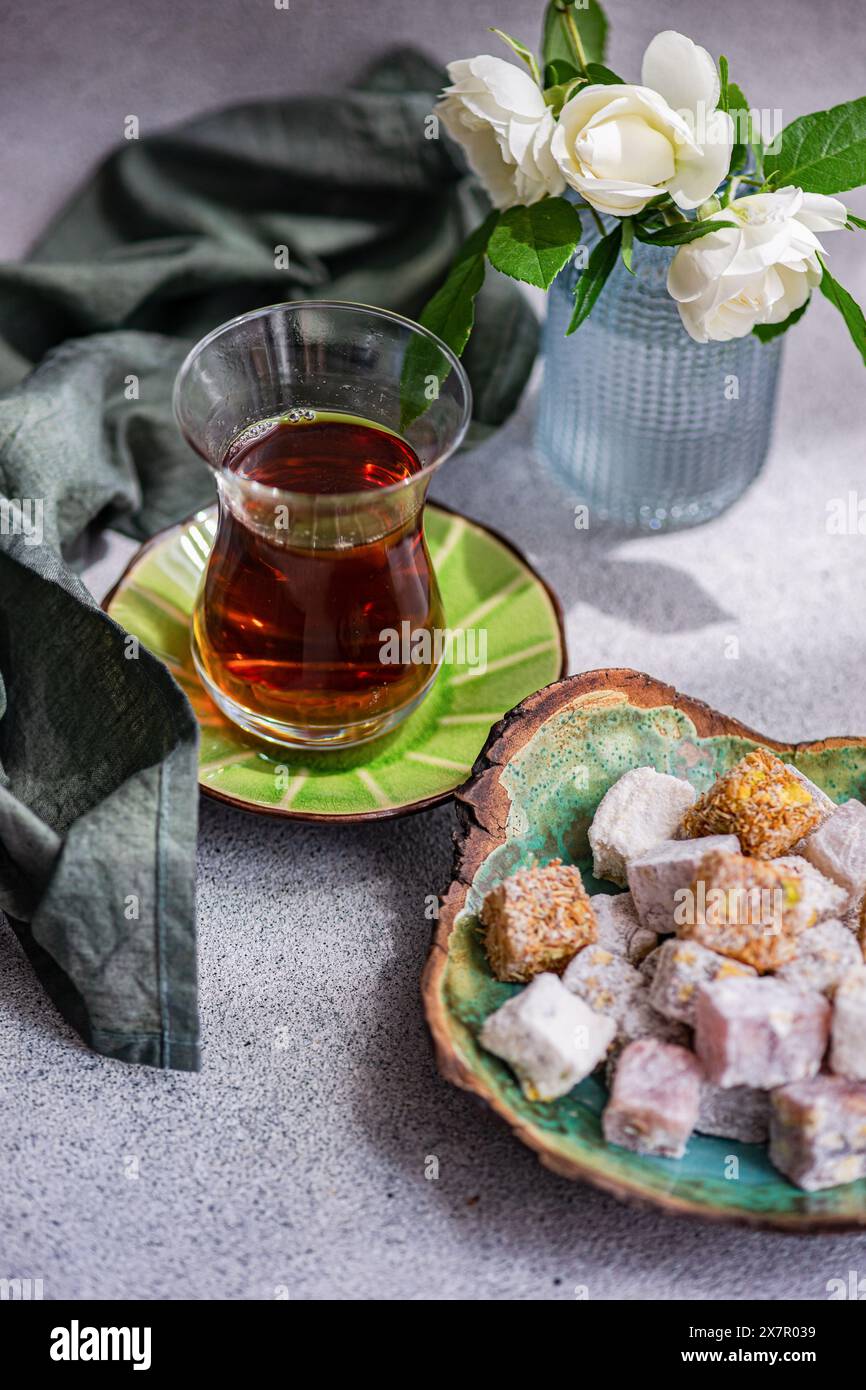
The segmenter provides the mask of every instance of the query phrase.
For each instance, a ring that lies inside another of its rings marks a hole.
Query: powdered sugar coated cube
[[[695,1046],[710,1082],[723,1087],[746,1086],[765,1090],[817,1075],[828,1041],[831,1009],[823,995],[801,991],[779,979],[764,977],[725,979],[700,987],[697,998]]]
[[[597,894],[589,899],[597,924],[597,944],[615,954],[622,956],[632,964],[637,965],[659,944],[657,934],[643,926],[639,920],[630,892],[615,894]]]
[[[830,1066],[833,1072],[853,1080],[866,1081],[866,967],[861,963],[850,970],[839,984],[834,996],[834,1010],[831,1034]]]
[[[557,975],[546,973],[535,977],[531,984],[505,1003],[485,1020],[480,1036],[481,1043],[488,1050],[509,1063],[521,1082],[524,1093],[530,1100],[550,1101],[564,1095],[589,1074],[603,1057],[614,1036],[615,1026],[612,1020],[595,1013],[580,999],[565,988]]]
[[[681,1047],[647,1038],[630,1043],[622,1053],[615,1073],[610,1099],[601,1119],[606,1141],[640,1153],[680,1158],[683,1154],[698,1117],[702,1080],[701,1068],[693,1054]]]
[[[866,1084],[832,1076],[822,1075],[813,1080],[787,1085],[775,1091],[771,1098],[770,1144],[769,1155],[772,1163],[787,1177],[805,1190],[812,1191],[849,1183],[866,1176]]]
[[[711,835],[691,840],[666,839],[646,852],[630,860],[627,869],[629,885],[637,913],[643,925],[661,934],[672,934],[676,929],[674,918],[677,891],[689,888],[695,879],[702,859],[713,849],[739,853],[739,842],[735,835]]]
[[[747,965],[718,954],[694,941],[684,940],[669,940],[661,947],[658,964],[650,990],[650,998],[654,1007],[666,1017],[694,1026],[697,991],[700,986],[716,979],[740,976],[756,977],[757,972]]]
[[[859,899],[866,888],[866,806],[856,800],[850,800],[835,809],[802,843],[801,852],[820,872],[847,890],[851,897]]]
[[[593,871],[596,877],[609,879],[625,887],[627,882],[627,865],[630,860],[644,853],[663,840],[672,838],[683,816],[696,799],[696,791],[683,779],[657,772],[652,767],[638,767],[627,772],[608,790],[600,802],[588,833],[589,842],[593,852]]]
[[[832,996],[840,982],[851,969],[863,963],[857,939],[841,921],[831,919],[821,922],[802,933],[797,940],[798,956],[777,972],[777,977],[802,989],[813,990]]]

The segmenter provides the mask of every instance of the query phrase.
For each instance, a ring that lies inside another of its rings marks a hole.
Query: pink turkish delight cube
[[[803,841],[799,852],[826,877],[831,879],[845,889],[855,899],[861,898],[866,887],[866,807],[859,800],[850,800],[840,806],[811,833]]]
[[[835,992],[830,1061],[832,1072],[853,1080],[866,1081],[866,966],[859,964],[850,970],[842,980]]]
[[[679,1046],[644,1037],[630,1044],[622,1053],[614,1076],[611,1097],[601,1119],[606,1141],[640,1153],[676,1158],[682,1157],[698,1116],[701,1097],[702,1075],[700,1066],[694,1054]]]
[[[731,978],[710,983],[699,988],[696,1007],[696,1050],[711,1083],[723,1087],[746,1086],[765,1090],[815,1076],[820,1068],[829,1036],[831,1009],[828,1000],[818,993],[802,991],[776,978]]]
[[[636,911],[644,926],[660,934],[672,934],[677,930],[674,916],[677,905],[677,893],[690,887],[697,875],[698,869],[705,855],[715,850],[739,853],[739,842],[735,835],[712,835],[699,838],[683,840],[667,839],[628,863],[628,882]]]
[[[866,1176],[866,1084],[821,1074],[815,1079],[787,1085],[773,1092],[771,1101],[770,1142],[769,1156],[775,1167],[801,1188],[812,1191],[850,1183]]]

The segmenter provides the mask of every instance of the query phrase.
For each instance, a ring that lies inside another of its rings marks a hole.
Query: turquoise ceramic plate
[[[792,1186],[769,1164],[765,1146],[694,1135],[682,1161],[648,1158],[605,1144],[599,1125],[607,1092],[594,1076],[552,1105],[527,1101],[508,1067],[479,1046],[478,1035],[483,1019],[518,988],[493,979],[480,940],[477,912],[485,891],[535,854],[542,862],[556,855],[579,865],[591,893],[611,888],[592,879],[586,832],[602,795],[623,772],[642,763],[686,778],[700,791],[758,743],[778,750],[838,801],[866,797],[866,738],[837,738],[796,746],[781,745],[639,673],[610,669],[563,680],[528,698],[492,731],[472,779],[456,796],[462,829],[457,848],[454,879],[445,897],[423,983],[425,1007],[443,1074],[455,1084],[480,1094],[549,1167],[568,1177],[582,1178],[625,1200],[654,1205],[669,1212],[803,1233],[866,1226],[866,1181],[810,1195]]]
[[[381,818],[419,810],[449,798],[469,773],[492,724],[532,690],[562,674],[567,664],[558,605],[543,581],[513,547],[481,525],[432,504],[425,513],[425,529],[450,628],[483,628],[487,635],[486,669],[447,660],[423,704],[391,734],[358,749],[309,754],[276,747],[239,730],[218,711],[200,685],[190,654],[189,631],[192,608],[215,531],[215,506],[154,537],[136,556],[105,604],[108,613],[165,663],[191,700],[201,730],[199,776],[202,791],[246,810],[301,819],[337,821]]]

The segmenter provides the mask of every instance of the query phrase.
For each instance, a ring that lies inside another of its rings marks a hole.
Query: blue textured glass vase
[[[580,270],[572,262],[560,273],[550,290],[543,338],[544,372],[535,443],[541,459],[589,509],[589,517],[654,531],[693,525],[712,518],[732,503],[758,474],[767,453],[775,402],[782,338],[763,343],[754,335],[724,343],[698,344],[689,337],[665,285],[673,250],[634,243],[633,277],[619,260],[587,320],[570,338],[565,336],[573,310],[573,292]],[[590,252],[599,235],[594,229],[583,241]]]

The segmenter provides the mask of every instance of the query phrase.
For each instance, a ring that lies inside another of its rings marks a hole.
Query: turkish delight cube
[[[597,937],[595,916],[577,867],[565,865],[556,859],[545,866],[522,869],[504,880],[485,895],[481,910],[481,920],[486,929],[485,946],[493,974],[502,981],[524,982],[541,973],[550,971],[561,973],[576,952]]]
[[[694,1026],[696,997],[699,986],[715,980],[739,975],[755,977],[757,972],[751,967],[712,951],[695,941],[683,940],[668,940],[661,948],[658,966],[650,990],[650,999],[655,1009],[668,1018]]]
[[[644,982],[650,988],[658,970],[661,958],[661,946],[657,946],[641,963],[639,967],[639,971]]]
[[[785,767],[801,784],[811,795],[821,817],[822,821],[835,811],[837,805],[825,791],[812,781],[799,769],[792,764],[786,762]]]
[[[775,1167],[802,1189],[813,1191],[853,1182],[866,1176],[866,1084],[828,1075],[822,1075],[814,1079],[784,1086],[774,1092],[771,1098],[770,1142],[769,1157]]]
[[[688,1046],[691,1041],[691,1030],[682,1022],[667,1017],[654,1007],[648,986],[644,985],[630,995],[618,1020],[617,1040],[630,1042],[645,1037],[652,1037],[658,1040]]]
[[[583,999],[594,1011],[608,1016],[619,1022],[625,1012],[632,994],[644,987],[639,971],[623,957],[595,944],[583,949],[574,957],[563,975],[563,983],[571,991]]]
[[[772,862],[774,866],[794,875],[799,889],[799,901],[789,903],[789,916],[796,930],[809,927],[822,920],[841,915],[849,905],[849,894],[845,889],[823,874],[807,859],[800,855],[787,855],[779,857]]]
[[[503,1004],[485,1020],[480,1036],[482,1045],[511,1066],[520,1081],[525,1095],[532,1101],[550,1101],[562,1096],[590,1073],[604,1056],[616,1032],[613,1020],[593,1012],[580,998],[565,989],[560,978],[551,973],[537,975],[526,988]]]
[[[827,1000],[820,994],[802,991],[776,978],[736,978],[718,981],[699,987],[695,1019],[695,1047],[710,1082],[725,1088],[745,1086],[766,1090],[817,1075],[828,1041],[831,1009]]]
[[[674,915],[677,905],[677,894],[691,885],[706,854],[713,850],[739,852],[739,843],[734,835],[716,835],[693,840],[665,840],[645,853],[631,860],[628,865],[628,881],[636,910],[643,925],[660,934],[672,934],[676,929]]]
[[[684,1048],[645,1037],[632,1043],[622,1052],[615,1074],[610,1098],[601,1118],[605,1140],[639,1153],[681,1158],[699,1114],[702,1078],[701,1069],[694,1055]]]
[[[798,956],[777,971],[777,977],[802,989],[818,991],[832,997],[837,987],[849,970],[863,963],[858,942],[851,932],[841,921],[830,919],[818,923],[798,936]]]
[[[695,1129],[702,1134],[733,1139],[745,1143],[765,1143],[769,1135],[770,1105],[770,1092],[748,1087],[734,1087],[727,1089],[705,1081],[702,1091],[699,1114]]]
[[[638,965],[658,945],[658,935],[641,924],[635,909],[631,894],[627,892],[616,894],[597,894],[590,898],[597,925],[597,944],[617,955],[623,955],[631,964]]]
[[[745,855],[769,860],[785,853],[820,823],[822,808],[800,776],[789,770],[781,760],[765,748],[757,748],[743,758],[699,797],[684,817],[680,831],[681,838],[694,838],[714,834],[735,834]]]
[[[802,880],[795,872],[765,861],[728,852],[713,851],[703,859],[691,891],[683,896],[674,914],[680,938],[696,940],[710,949],[752,966],[760,972],[775,970],[797,955],[796,935],[806,920],[801,910]]]
[[[593,871],[596,877],[609,879],[623,887],[627,886],[627,866],[629,861],[665,839],[672,838],[685,813],[695,800],[696,792],[686,780],[643,766],[629,770],[609,788],[599,804],[588,833],[589,843],[593,852]]]
[[[840,982],[834,996],[834,1010],[831,1031],[830,1065],[833,1072],[853,1080],[866,1081],[866,966],[861,962],[849,971]]]
[[[844,888],[852,898],[859,901],[866,888],[866,807],[860,801],[850,800],[838,807],[802,844],[802,854],[823,874]]]

